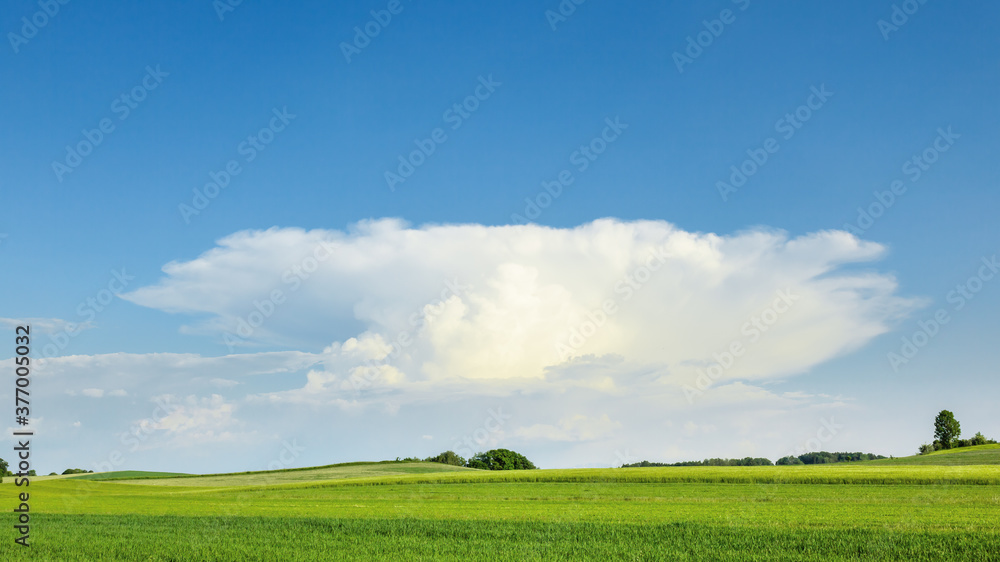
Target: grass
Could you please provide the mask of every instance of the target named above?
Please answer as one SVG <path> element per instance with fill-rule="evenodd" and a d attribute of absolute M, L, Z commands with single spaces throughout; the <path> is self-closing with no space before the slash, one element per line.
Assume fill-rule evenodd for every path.
<path fill-rule="evenodd" d="M 1000 465 L 880 465 L 872 463 L 783 467 L 688 467 L 490 472 L 463 470 L 429 473 L 427 463 L 360 463 L 281 472 L 119 480 L 69 478 L 35 481 L 31 483 L 32 551 L 14 546 L 12 528 L 0 543 L 0 560 L 489 560 L 995 560 L 1000 547 L 1000 489 Z M 8 483 L 0 485 L 0 506 L 14 506 L 17 488 Z M 402 472 L 372 476 L 370 471 L 391 469 Z M 987 455 L 1000 456 L 1000 449 L 987 449 Z"/>
<path fill-rule="evenodd" d="M 365 478 L 379 478 L 391 476 L 456 472 L 477 472 L 472 469 L 437 463 L 419 462 L 383 462 L 379 463 L 348 463 L 301 469 L 222 474 L 198 476 L 190 475 L 144 480 L 143 484 L 167 486 L 245 486 L 282 484 L 300 482 Z M 136 478 L 115 478 L 122 482 L 138 483 Z"/>
<path fill-rule="evenodd" d="M 161 472 L 137 471 L 115 471 L 107 472 L 67 475 L 67 478 L 81 479 L 86 480 L 104 480 L 127 479 L 164 478 L 183 476 L 189 476 L 183 473 Z"/>
<path fill-rule="evenodd" d="M 879 465 L 922 465 L 929 466 L 933 465 L 942 466 L 985 465 L 1000 465 L 1000 445 L 991 444 L 937 451 L 923 455 L 874 461 L 870 461 L 866 464 Z"/>

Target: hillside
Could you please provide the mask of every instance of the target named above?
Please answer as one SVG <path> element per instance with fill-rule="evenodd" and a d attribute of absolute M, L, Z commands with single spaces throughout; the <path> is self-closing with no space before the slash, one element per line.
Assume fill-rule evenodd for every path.
<path fill-rule="evenodd" d="M 104 472 L 80 474 L 68 475 L 65 477 L 69 478 L 85 480 L 117 480 L 124 479 L 163 478 L 183 476 L 191 476 L 185 473 L 161 472 L 137 471 L 114 471 L 112 472 Z"/>
<path fill-rule="evenodd" d="M 1000 465 L 1000 444 L 991 444 L 938 451 L 924 455 L 869 461 L 863 464 L 868 465 L 913 465 L 946 466 L 985 465 Z"/>
<path fill-rule="evenodd" d="M 423 462 L 356 462 L 297 469 L 240 473 L 155 477 L 107 477 L 103 480 L 114 479 L 116 482 L 164 486 L 207 487 L 222 486 L 253 486 L 361 478 L 370 478 L 455 472 L 461 471 L 472 472 L 480 472 L 473 469 L 437 463 Z M 116 473 L 103 473 L 111 475 Z"/>

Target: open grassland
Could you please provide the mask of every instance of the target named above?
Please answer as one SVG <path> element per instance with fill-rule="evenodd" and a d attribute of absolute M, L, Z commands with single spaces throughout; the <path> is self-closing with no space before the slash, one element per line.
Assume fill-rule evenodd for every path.
<path fill-rule="evenodd" d="M 183 476 L 189 476 L 183 473 L 161 472 L 137 471 L 117 471 L 115 472 L 107 472 L 67 475 L 66 477 L 87 480 L 99 480 L 134 479 L 158 479 Z"/>
<path fill-rule="evenodd" d="M 993 444 L 938 451 L 923 455 L 873 461 L 869 461 L 865 464 L 878 465 L 933 465 L 948 466 L 1000 464 L 1000 445 Z"/>
<path fill-rule="evenodd" d="M 380 478 L 390 476 L 459 472 L 479 472 L 466 468 L 436 463 L 418 462 L 392 462 L 366 463 L 358 462 L 302 469 L 238 473 L 197 476 L 185 476 L 161 478 L 130 478 L 126 473 L 103 473 L 116 476 L 110 478 L 120 482 L 165 486 L 253 486 L 363 478 Z"/>
<path fill-rule="evenodd" d="M 1000 466 L 880 466 L 857 463 L 849 465 L 774 467 L 698 467 L 490 472 L 464 470 L 429 474 L 363 475 L 362 465 L 343 467 L 330 479 L 332 467 L 271 473 L 269 479 L 256 474 L 114 481 L 73 478 L 31 482 L 32 551 L 13 545 L 14 532 L 8 524 L 0 548 L 0 560 L 459 560 L 959 560 L 996 560 L 1000 549 Z M 0 506 L 14 506 L 17 489 L 8 482 L 0 486 Z M 296 480 L 274 482 L 283 474 L 296 474 Z M 356 476 L 343 476 L 349 468 Z"/>

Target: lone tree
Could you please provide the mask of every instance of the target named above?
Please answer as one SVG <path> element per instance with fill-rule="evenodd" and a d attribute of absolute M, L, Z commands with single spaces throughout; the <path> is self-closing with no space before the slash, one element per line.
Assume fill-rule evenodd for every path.
<path fill-rule="evenodd" d="M 942 410 L 935 419 L 934 425 L 935 431 L 934 435 L 936 440 L 941 443 L 942 449 L 951 449 L 953 440 L 957 439 L 961 434 L 960 424 L 955 418 L 953 413 L 947 410 Z"/>
<path fill-rule="evenodd" d="M 0 459 L 0 483 L 4 482 L 3 481 L 3 476 L 7 474 L 8 464 L 8 463 L 1 458 Z"/>

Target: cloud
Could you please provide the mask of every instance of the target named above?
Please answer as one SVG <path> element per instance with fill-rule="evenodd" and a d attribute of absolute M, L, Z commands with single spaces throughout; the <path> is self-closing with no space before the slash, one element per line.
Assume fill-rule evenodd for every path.
<path fill-rule="evenodd" d="M 563 419 L 556 425 L 537 424 L 527 427 L 518 428 L 515 432 L 515 436 L 521 438 L 530 440 L 567 441 L 571 442 L 596 440 L 607 437 L 613 434 L 615 430 L 622 427 L 621 423 L 613 421 L 606 414 L 599 417 L 589 418 L 583 415 L 577 415 Z"/>
<path fill-rule="evenodd" d="M 13 330 L 20 326 L 29 326 L 34 331 L 50 335 L 65 332 L 75 335 L 82 331 L 95 327 L 90 321 L 80 323 L 76 323 L 57 318 L 24 318 L 20 319 L 8 318 L 0 318 L 0 326 L 8 329 Z"/>
<path fill-rule="evenodd" d="M 168 413 L 153 422 L 151 429 L 166 431 L 167 444 L 174 446 L 189 447 L 209 443 L 240 441 L 250 441 L 254 434 L 238 431 L 244 424 L 235 418 L 236 406 L 217 393 L 206 397 L 188 396 L 182 399 L 170 395 L 158 396 L 156 402 L 168 405 Z"/>
<path fill-rule="evenodd" d="M 346 232 L 287 228 L 238 232 L 192 261 L 167 263 L 163 280 L 123 296 L 146 307 L 207 317 L 186 330 L 246 344 L 324 347 L 321 364 L 309 371 L 304 387 L 267 394 L 267 399 L 349 405 L 360 377 L 366 390 L 430 395 L 443 389 L 476 391 L 584 384 L 610 392 L 635 392 L 636 385 L 688 384 L 714 362 L 728 363 L 717 383 L 788 377 L 862 346 L 921 303 L 896 296 L 897 284 L 891 275 L 842 266 L 877 260 L 886 249 L 841 231 L 824 231 L 793 238 L 782 232 L 758 229 L 725 236 L 685 232 L 666 222 L 604 219 L 568 229 L 527 226 L 433 225 L 413 229 L 396 219 L 361 222 Z M 724 358 L 735 342 L 743 351 L 734 362 Z"/>
<path fill-rule="evenodd" d="M 80 392 L 85 396 L 95 398 L 101 398 L 104 394 L 104 390 L 92 388 L 87 388 L 89 389 L 84 389 Z"/>

